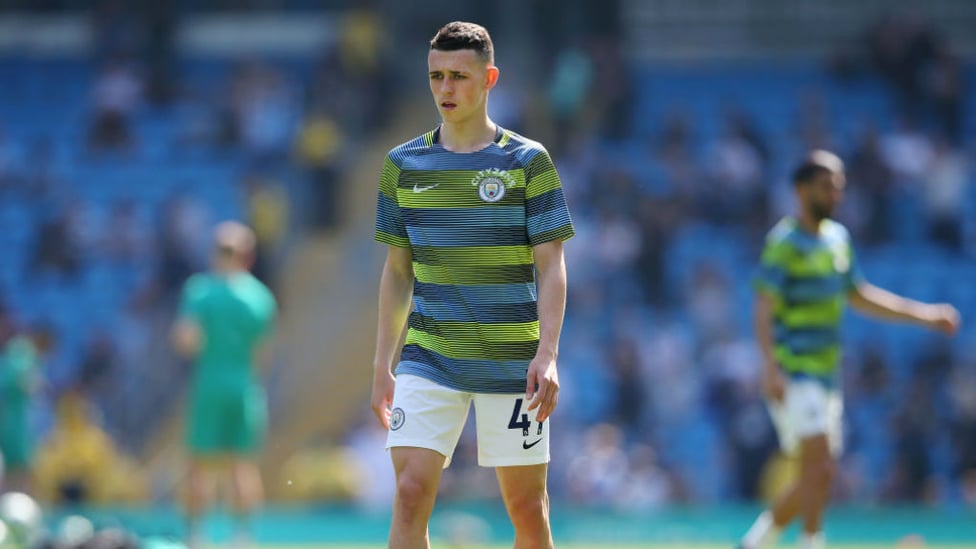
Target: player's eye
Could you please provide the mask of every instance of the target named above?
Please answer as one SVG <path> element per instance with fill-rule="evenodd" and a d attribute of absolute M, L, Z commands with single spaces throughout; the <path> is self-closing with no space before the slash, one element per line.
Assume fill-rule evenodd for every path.
<path fill-rule="evenodd" d="M 457 80 L 461 80 L 466 78 L 466 76 L 461 74 L 456 74 L 452 75 L 453 79 Z"/>
<path fill-rule="evenodd" d="M 443 78 L 443 75 L 439 73 L 431 73 L 430 75 L 430 79 L 435 80 L 439 80 Z"/>

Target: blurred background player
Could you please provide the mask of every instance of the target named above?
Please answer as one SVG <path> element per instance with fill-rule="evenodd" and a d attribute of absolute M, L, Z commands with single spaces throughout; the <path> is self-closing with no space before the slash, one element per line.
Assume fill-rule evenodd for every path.
<path fill-rule="evenodd" d="M 911 322 L 953 336 L 960 323 L 959 313 L 952 305 L 923 303 L 895 295 L 868 283 L 861 271 L 846 227 L 831 219 L 842 197 L 846 182 L 843 163 L 835 154 L 818 149 L 807 156 L 794 173 L 793 180 L 799 208 L 797 216 L 784 218 L 768 233 L 756 281 L 755 330 L 763 360 L 763 389 L 784 451 L 799 458 L 799 479 L 766 511 L 762 513 L 741 541 L 742 549 L 757 549 L 772 544 L 780 531 L 798 516 L 803 520 L 802 548 L 807 549 L 823 548 L 822 516 L 830 495 L 834 473 L 834 460 L 842 450 L 842 399 L 839 383 L 840 325 L 847 302 L 860 312 L 885 320 Z"/>
<path fill-rule="evenodd" d="M 263 486 L 255 457 L 262 444 L 267 422 L 267 403 L 258 368 L 266 362 L 266 342 L 271 332 L 277 309 L 276 301 L 269 289 L 249 272 L 255 253 L 255 235 L 251 229 L 237 222 L 224 222 L 217 226 L 214 235 L 214 248 L 211 272 L 190 276 L 183 288 L 179 315 L 172 332 L 172 342 L 178 352 L 195 360 L 186 435 L 191 458 L 187 504 L 188 546 L 200 547 L 200 518 L 213 494 L 215 473 L 229 473 L 238 545 L 248 542 L 251 514 L 263 501 Z"/>
<path fill-rule="evenodd" d="M 0 451 L 6 471 L 6 478 L 0 482 L 0 492 L 8 491 L 31 492 L 31 472 L 35 443 L 35 434 L 30 421 L 30 412 L 32 396 L 39 388 L 38 370 L 38 350 L 31 338 L 26 335 L 14 335 L 7 340 L 0 351 Z"/>

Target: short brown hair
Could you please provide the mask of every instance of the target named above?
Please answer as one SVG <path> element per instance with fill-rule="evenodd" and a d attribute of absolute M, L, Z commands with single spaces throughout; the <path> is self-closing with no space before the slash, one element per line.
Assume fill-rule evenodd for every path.
<path fill-rule="evenodd" d="M 430 50 L 453 51 L 468 49 L 475 51 L 479 58 L 489 63 L 493 63 L 493 43 L 487 30 L 483 26 L 473 23 L 457 21 L 446 24 L 440 28 L 430 42 Z"/>

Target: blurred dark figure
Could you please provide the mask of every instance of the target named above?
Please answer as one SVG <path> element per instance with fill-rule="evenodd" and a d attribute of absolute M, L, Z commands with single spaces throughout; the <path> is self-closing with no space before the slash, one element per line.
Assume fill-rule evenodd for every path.
<path fill-rule="evenodd" d="M 109 220 L 107 224 L 110 229 L 106 233 L 102 245 L 108 258 L 117 263 L 126 264 L 136 264 L 140 259 L 152 257 L 153 251 L 148 227 L 139 216 L 136 202 L 131 199 L 122 199 L 112 204 L 109 214 Z"/>
<path fill-rule="evenodd" d="M 79 390 L 90 396 L 94 402 L 105 408 L 112 409 L 112 403 L 116 400 L 113 396 L 113 379 L 116 373 L 117 365 L 117 355 L 114 341 L 109 333 L 103 331 L 96 334 L 89 340 L 82 355 L 78 383 Z M 116 414 L 102 414 L 109 419 Z"/>
<path fill-rule="evenodd" d="M 131 117 L 142 101 L 143 85 L 132 63 L 119 59 L 113 59 L 105 65 L 96 79 L 92 93 L 92 123 L 89 135 L 89 144 L 92 149 L 98 151 L 120 151 L 128 149 L 133 145 L 135 140 L 131 128 Z"/>
<path fill-rule="evenodd" d="M 933 442 L 931 434 L 937 426 L 933 410 L 932 390 L 930 382 L 924 378 L 912 380 L 902 407 L 892 419 L 892 431 L 895 437 L 894 463 L 883 494 L 888 501 L 932 501 L 935 494 L 930 493 L 933 466 L 929 452 Z"/>
<path fill-rule="evenodd" d="M 950 140 L 944 136 L 938 136 L 933 143 L 933 156 L 922 178 L 924 212 L 928 226 L 928 235 L 931 240 L 955 252 L 961 251 L 963 244 L 963 225 L 966 201 L 970 185 L 970 166 L 966 154 L 952 145 Z"/>
<path fill-rule="evenodd" d="M 280 256 L 290 221 L 289 202 L 286 192 L 274 177 L 252 174 L 245 178 L 243 185 L 246 198 L 247 222 L 254 230 L 257 242 L 252 270 L 254 275 L 274 291 Z"/>
<path fill-rule="evenodd" d="M 294 145 L 294 153 L 300 165 L 305 169 L 308 182 L 308 204 L 305 216 L 314 229 L 332 229 L 340 222 L 341 203 L 343 196 L 341 186 L 340 161 L 345 135 L 336 115 L 321 101 L 316 101 L 305 114 Z"/>
<path fill-rule="evenodd" d="M 0 191 L 17 186 L 21 177 L 20 166 L 18 161 L 16 147 L 3 131 L 3 127 L 0 125 Z"/>
<path fill-rule="evenodd" d="M 848 174 L 851 184 L 860 188 L 866 193 L 865 207 L 868 210 L 862 213 L 868 218 L 864 225 L 863 237 L 867 243 L 872 244 L 886 240 L 890 237 L 889 200 L 889 196 L 893 183 L 893 174 L 884 160 L 880 148 L 879 136 L 876 128 L 873 124 L 867 126 L 857 138 L 848 166 Z"/>
<path fill-rule="evenodd" d="M 648 396 L 644 389 L 644 383 L 641 378 L 640 358 L 636 342 L 628 338 L 622 338 L 613 343 L 610 350 L 611 357 L 610 362 L 614 387 L 614 395 L 612 400 L 614 403 L 613 422 L 625 428 L 626 432 L 633 433 L 639 432 L 646 403 Z"/>
<path fill-rule="evenodd" d="M 64 211 L 49 217 L 40 224 L 36 231 L 36 236 L 31 263 L 31 271 L 35 273 L 40 272 L 52 272 L 58 275 L 73 277 L 77 275 L 82 261 L 80 250 L 72 235 L 69 225 L 68 213 Z"/>

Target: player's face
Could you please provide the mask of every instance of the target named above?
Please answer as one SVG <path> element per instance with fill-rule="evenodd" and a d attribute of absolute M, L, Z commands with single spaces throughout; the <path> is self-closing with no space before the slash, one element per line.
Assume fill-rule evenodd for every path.
<path fill-rule="evenodd" d="M 474 50 L 460 50 L 452 51 L 430 50 L 428 57 L 429 79 L 430 88 L 437 108 L 445 122 L 462 122 L 474 116 L 483 114 L 488 91 L 497 82 L 498 70 L 478 57 Z"/>
<path fill-rule="evenodd" d="M 843 192 L 846 182 L 844 174 L 840 172 L 824 172 L 818 173 L 802 190 L 802 199 L 808 211 L 815 219 L 820 220 L 832 217 L 836 208 L 843 196 Z"/>

